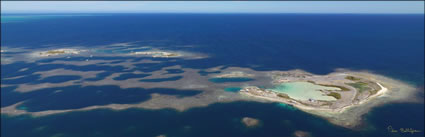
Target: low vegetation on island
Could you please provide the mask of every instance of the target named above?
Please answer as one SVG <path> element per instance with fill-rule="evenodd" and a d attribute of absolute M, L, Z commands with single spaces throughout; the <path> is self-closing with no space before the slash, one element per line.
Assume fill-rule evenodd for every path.
<path fill-rule="evenodd" d="M 44 57 L 54 56 L 68 54 L 81 54 L 79 53 L 83 50 L 71 49 L 54 49 L 56 50 L 52 50 L 40 52 L 39 51 L 38 55 Z"/>

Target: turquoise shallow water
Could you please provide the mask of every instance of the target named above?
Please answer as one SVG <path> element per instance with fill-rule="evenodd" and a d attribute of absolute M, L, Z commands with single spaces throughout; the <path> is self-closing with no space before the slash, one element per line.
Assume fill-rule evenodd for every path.
<path fill-rule="evenodd" d="M 329 87 L 322 86 L 313 84 L 308 82 L 291 82 L 289 83 L 285 83 L 278 85 L 270 90 L 287 94 L 292 98 L 296 99 L 297 100 L 306 100 L 310 99 L 321 100 L 336 100 L 334 97 L 328 96 L 318 90 L 340 90 L 339 88 Z"/>
<path fill-rule="evenodd" d="M 284 108 L 288 110 L 293 110 L 291 111 L 298 110 L 296 108 L 290 105 L 282 103 L 278 103 L 277 106 Z"/>
<path fill-rule="evenodd" d="M 239 87 L 228 87 L 224 89 L 225 91 L 232 92 L 237 92 L 241 90 L 243 88 Z"/>

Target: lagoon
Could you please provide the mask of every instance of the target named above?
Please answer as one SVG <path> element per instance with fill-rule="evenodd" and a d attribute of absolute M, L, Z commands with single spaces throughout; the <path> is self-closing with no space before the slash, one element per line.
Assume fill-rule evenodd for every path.
<path fill-rule="evenodd" d="M 291 98 L 298 100 L 306 100 L 310 99 L 319 100 L 324 100 L 329 101 L 336 100 L 334 97 L 328 96 L 318 90 L 340 90 L 339 88 L 322 86 L 314 84 L 307 82 L 290 82 L 288 83 L 283 83 L 271 89 L 271 90 L 276 92 L 288 94 Z"/>

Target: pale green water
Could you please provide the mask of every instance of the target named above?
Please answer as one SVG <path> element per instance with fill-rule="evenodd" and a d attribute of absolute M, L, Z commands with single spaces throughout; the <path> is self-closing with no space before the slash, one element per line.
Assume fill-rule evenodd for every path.
<path fill-rule="evenodd" d="M 13 15 L 15 16 L 3 16 L 1 17 L 1 21 L 2 23 L 15 22 L 23 21 L 33 19 L 37 19 L 41 17 L 33 16 L 17 16 Z"/>
<path fill-rule="evenodd" d="M 276 104 L 280 107 L 285 108 L 289 110 L 293 110 L 292 111 L 296 110 L 296 108 L 287 104 L 283 103 L 278 103 L 280 104 Z"/>
<path fill-rule="evenodd" d="M 306 100 L 310 99 L 321 100 L 336 100 L 334 97 L 328 96 L 318 90 L 341 90 L 338 88 L 332 87 L 328 87 L 317 85 L 307 82 L 290 82 L 288 83 L 284 83 L 279 85 L 272 89 L 271 90 L 278 92 L 287 94 L 292 98 L 298 100 Z"/>
<path fill-rule="evenodd" d="M 243 88 L 237 87 L 228 87 L 224 89 L 225 91 L 232 92 L 238 92 Z"/>

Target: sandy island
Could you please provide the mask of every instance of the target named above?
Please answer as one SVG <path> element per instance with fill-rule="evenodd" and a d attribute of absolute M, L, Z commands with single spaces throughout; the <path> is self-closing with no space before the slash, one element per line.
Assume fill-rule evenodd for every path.
<path fill-rule="evenodd" d="M 264 99 L 274 102 L 279 102 L 291 105 L 301 110 L 324 118 L 335 124 L 349 128 L 353 128 L 357 126 L 361 123 L 361 116 L 369 111 L 372 107 L 380 105 L 384 103 L 396 100 L 405 99 L 409 98 L 415 89 L 411 86 L 401 82 L 373 74 L 360 72 L 337 72 L 326 75 L 315 75 L 301 71 L 288 71 L 284 72 L 273 72 L 270 74 L 273 78 L 273 84 L 278 85 L 288 83 L 303 82 L 325 87 L 331 87 L 335 89 L 331 90 L 326 90 L 316 89 L 310 92 L 318 92 L 322 96 L 331 96 L 335 98 L 335 100 L 319 100 L 320 96 L 313 97 L 303 100 L 295 99 L 297 94 L 286 94 L 285 91 L 278 91 L 275 89 L 260 88 L 255 86 L 247 86 L 240 90 L 241 94 L 256 98 Z"/>
<path fill-rule="evenodd" d="M 172 52 L 160 51 L 142 51 L 138 52 L 134 52 L 130 54 L 139 55 L 144 55 L 156 58 L 167 58 L 178 57 L 182 56 L 181 54 Z"/>
<path fill-rule="evenodd" d="M 81 54 L 79 53 L 83 51 L 84 50 L 70 49 L 54 49 L 56 50 L 51 50 L 39 52 L 34 53 L 39 55 L 37 56 L 44 57 L 54 56 L 61 55 L 77 54 Z"/>

